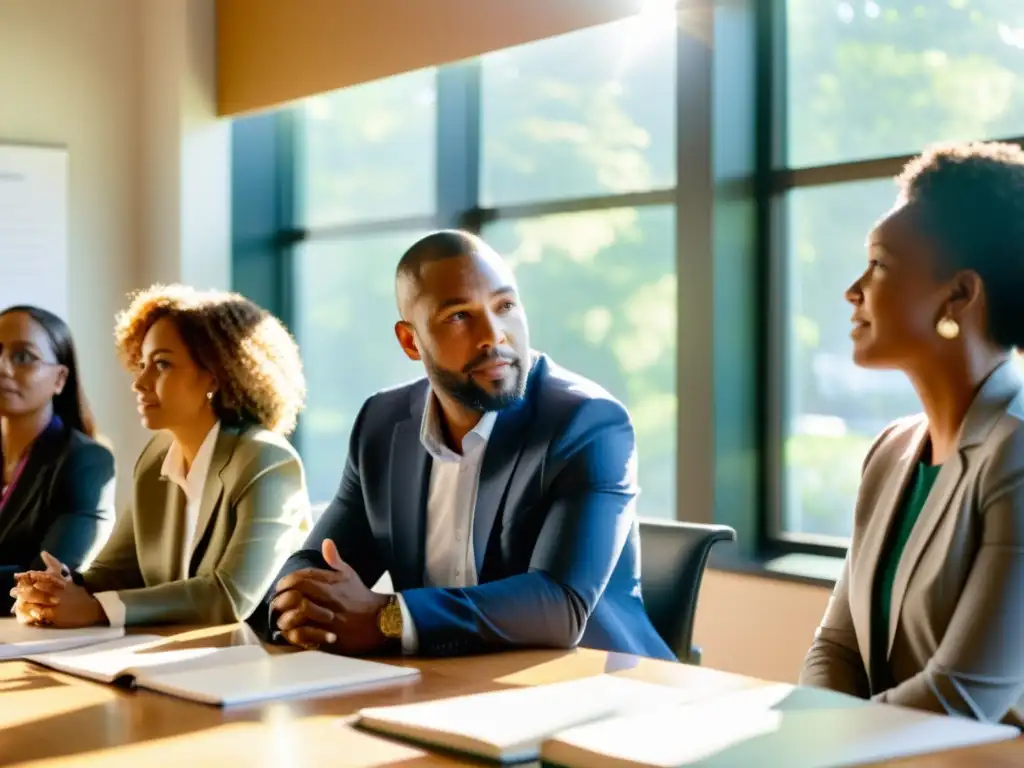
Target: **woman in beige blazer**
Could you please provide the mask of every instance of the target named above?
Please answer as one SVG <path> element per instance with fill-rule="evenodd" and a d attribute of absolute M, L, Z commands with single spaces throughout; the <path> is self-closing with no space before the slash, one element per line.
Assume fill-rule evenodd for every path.
<path fill-rule="evenodd" d="M 1011 349 L 1024 345 L 1024 154 L 1014 145 L 978 144 L 932 149 L 908 165 L 899 179 L 901 191 L 896 207 L 868 235 L 868 267 L 846 293 L 853 310 L 854 359 L 860 366 L 901 370 L 912 380 L 925 414 L 893 423 L 878 437 L 865 459 L 852 539 L 844 569 L 803 666 L 801 682 L 887 703 L 995 722 L 1022 723 L 1024 685 L 1024 398 L 1021 373 Z"/>
<path fill-rule="evenodd" d="M 46 554 L 47 571 L 20 575 L 16 593 L 16 614 L 24 621 L 64 627 L 174 623 L 203 624 L 231 622 L 247 618 L 271 584 L 272 579 L 308 530 L 310 510 L 302 463 L 284 436 L 292 430 L 304 398 L 304 381 L 297 346 L 279 321 L 238 294 L 200 293 L 180 286 L 156 287 L 137 295 L 118 321 L 116 336 L 121 355 L 135 375 L 134 388 L 143 425 L 159 433 L 149 442 L 135 466 L 132 510 L 119 515 L 109 541 L 86 571 L 76 575 Z"/>

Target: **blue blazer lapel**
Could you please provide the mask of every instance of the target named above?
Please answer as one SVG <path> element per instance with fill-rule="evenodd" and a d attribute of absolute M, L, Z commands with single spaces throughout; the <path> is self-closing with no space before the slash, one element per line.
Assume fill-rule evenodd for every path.
<path fill-rule="evenodd" d="M 420 442 L 420 430 L 427 389 L 423 387 L 412 399 L 409 418 L 397 423 L 393 429 L 389 465 L 389 482 L 390 492 L 388 513 L 392 551 L 392 577 L 396 590 L 420 587 L 424 584 L 425 555 L 426 513 L 431 462 L 429 455 Z"/>
<path fill-rule="evenodd" d="M 546 367 L 545 359 L 541 355 L 532 367 L 525 395 L 521 401 L 500 411 L 487 444 L 480 472 L 473 522 L 473 540 L 474 558 L 479 582 L 484 583 L 483 567 L 498 515 L 499 509 L 504 509 L 512 476 L 521 456 L 533 412 L 534 390 Z"/>

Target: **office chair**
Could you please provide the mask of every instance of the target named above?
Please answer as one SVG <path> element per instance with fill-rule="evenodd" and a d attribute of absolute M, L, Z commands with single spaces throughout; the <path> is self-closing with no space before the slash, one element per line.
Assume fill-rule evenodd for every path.
<path fill-rule="evenodd" d="M 699 589 L 712 546 L 717 542 L 736 540 L 736 531 L 728 526 L 694 524 L 671 521 L 641 520 L 639 527 L 641 546 L 641 571 L 642 593 L 646 610 L 655 629 L 681 662 L 700 665 L 701 649 L 691 646 Z"/>

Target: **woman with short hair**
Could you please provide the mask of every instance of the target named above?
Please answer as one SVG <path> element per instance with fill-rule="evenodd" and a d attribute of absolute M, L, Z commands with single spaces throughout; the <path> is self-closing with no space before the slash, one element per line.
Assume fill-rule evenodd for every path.
<path fill-rule="evenodd" d="M 895 422 L 881 433 L 866 456 L 847 561 L 803 667 L 800 681 L 887 703 L 995 722 L 1021 724 L 1024 707 L 1024 383 L 1013 350 L 1024 345 L 1024 151 L 1013 144 L 969 144 L 933 148 L 910 163 L 899 178 L 900 192 L 896 205 L 868 236 L 868 266 L 845 294 L 853 309 L 854 361 L 861 366 L 904 371 L 917 391 L 925 413 Z"/>

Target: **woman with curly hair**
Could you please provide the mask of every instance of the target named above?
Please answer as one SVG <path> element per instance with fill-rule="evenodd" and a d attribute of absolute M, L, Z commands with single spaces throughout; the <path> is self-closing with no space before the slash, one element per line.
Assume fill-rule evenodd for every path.
<path fill-rule="evenodd" d="M 184 286 L 157 286 L 136 295 L 117 322 L 115 336 L 122 358 L 135 374 L 134 388 L 143 425 L 159 433 L 149 442 L 135 465 L 132 511 L 119 515 L 111 538 L 88 569 L 76 574 L 45 553 L 46 571 L 20 575 L 15 612 L 22 621 L 65 627 L 175 623 L 204 624 L 243 621 L 260 601 L 278 570 L 309 527 L 310 510 L 302 463 L 284 436 L 293 430 L 306 393 L 298 350 L 292 338 L 275 318 L 238 294 L 198 292 Z"/>
<path fill-rule="evenodd" d="M 1012 144 L 967 144 L 932 148 L 909 164 L 899 179 L 901 193 L 896 205 L 868 236 L 867 267 L 845 293 L 852 310 L 853 359 L 860 366 L 901 370 L 915 387 L 925 413 L 894 422 L 881 433 L 865 458 L 847 561 L 802 669 L 801 682 L 891 704 L 990 722 L 1024 723 L 1024 380 L 1011 351 L 1024 345 L 1024 151 Z"/>

